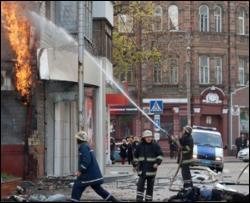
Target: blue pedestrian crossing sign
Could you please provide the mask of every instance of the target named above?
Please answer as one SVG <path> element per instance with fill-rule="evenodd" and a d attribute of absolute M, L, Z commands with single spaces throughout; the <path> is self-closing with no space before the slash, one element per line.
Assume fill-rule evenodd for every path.
<path fill-rule="evenodd" d="M 163 101 L 161 100 L 150 100 L 150 112 L 153 113 L 158 113 L 158 114 L 163 112 Z"/>

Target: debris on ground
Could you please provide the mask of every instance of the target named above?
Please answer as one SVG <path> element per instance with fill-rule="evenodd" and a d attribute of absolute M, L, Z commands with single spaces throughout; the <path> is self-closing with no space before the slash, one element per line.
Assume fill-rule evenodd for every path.
<path fill-rule="evenodd" d="M 208 186 L 197 187 L 195 186 L 191 189 L 187 190 L 183 189 L 176 194 L 178 195 L 175 195 L 169 198 L 164 200 L 166 202 L 187 202 L 206 201 L 215 201 L 236 202 L 249 202 L 249 194 L 243 194 L 229 188 L 215 187 Z"/>

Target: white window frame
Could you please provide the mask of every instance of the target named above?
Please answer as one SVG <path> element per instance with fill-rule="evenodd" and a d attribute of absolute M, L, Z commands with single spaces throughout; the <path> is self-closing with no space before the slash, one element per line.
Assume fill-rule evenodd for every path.
<path fill-rule="evenodd" d="M 84 30 L 85 28 L 85 35 L 84 37 L 90 41 L 91 43 L 93 39 L 93 29 L 92 31 L 93 27 L 93 2 L 91 1 L 84 1 L 84 19 L 85 25 Z"/>
<path fill-rule="evenodd" d="M 210 79 L 210 75 L 209 62 L 209 57 L 207 56 L 199 56 L 199 80 L 200 84 L 209 84 Z M 201 65 L 201 57 L 207 57 L 207 66 L 206 66 L 202 68 Z M 206 82 L 205 80 L 206 76 L 206 72 L 207 72 L 207 76 L 208 80 Z M 202 70 L 203 69 L 205 70 Z"/>
<path fill-rule="evenodd" d="M 244 70 L 245 60 L 241 58 L 240 57 L 239 62 L 238 77 L 240 85 L 243 86 L 245 85 L 245 68 Z M 244 64 L 241 63 L 242 61 L 243 63 Z"/>
<path fill-rule="evenodd" d="M 162 23 L 163 21 L 162 17 L 163 19 L 163 14 L 162 7 L 159 5 L 157 5 L 154 10 L 154 18 L 160 18 L 160 29 L 157 30 L 156 28 L 157 28 L 156 24 L 158 23 L 156 22 L 154 22 L 153 25 L 153 31 L 157 32 L 162 31 L 162 26 L 163 28 Z M 155 12 L 159 9 L 160 12 Z"/>
<path fill-rule="evenodd" d="M 154 83 L 161 83 L 162 81 L 162 72 L 161 65 L 159 63 L 155 63 L 157 64 L 154 64 L 154 74 L 153 72 L 154 79 L 153 77 Z"/>
<path fill-rule="evenodd" d="M 222 32 L 222 10 L 220 6 L 216 6 L 214 10 L 214 14 L 215 20 L 215 31 L 218 32 Z M 216 14 L 215 12 L 217 11 L 215 11 L 218 7 L 219 9 L 219 14 Z"/>
<path fill-rule="evenodd" d="M 171 60 L 175 60 L 176 62 L 176 66 L 172 66 L 172 65 L 171 61 L 169 65 L 170 71 L 170 84 L 178 84 L 178 60 L 176 59 L 168 59 Z"/>
<path fill-rule="evenodd" d="M 123 33 L 132 33 L 133 31 L 133 22 L 132 17 L 127 14 L 121 14 L 119 15 L 118 16 L 118 32 Z"/>
<path fill-rule="evenodd" d="M 200 31 L 203 32 L 209 32 L 209 9 L 207 5 L 201 5 L 199 8 L 199 17 Z M 206 27 L 204 26 L 205 22 L 205 17 L 204 19 L 205 14 L 204 17 L 203 14 L 201 14 L 201 9 L 202 7 L 206 7 L 206 13 L 207 25 Z M 203 27 L 201 26 L 202 22 L 203 20 Z M 202 19 L 202 15 L 203 17 Z"/>
<path fill-rule="evenodd" d="M 222 58 L 220 57 L 216 57 L 215 60 L 215 72 L 216 84 L 222 84 Z M 218 59 L 220 64 L 218 67 L 217 63 L 217 61 Z"/>
<path fill-rule="evenodd" d="M 240 9 L 238 17 L 238 34 L 243 35 L 245 34 L 245 11 L 242 9 Z M 241 33 L 240 25 L 242 25 L 242 31 Z M 243 12 L 243 16 L 241 16 L 241 12 Z"/>
<path fill-rule="evenodd" d="M 175 5 L 170 5 L 168 8 L 168 27 L 170 31 L 174 31 L 172 30 L 177 31 L 179 30 L 179 10 L 177 6 Z M 177 9 L 177 24 L 175 28 L 176 29 L 171 29 L 171 24 L 170 13 L 170 9 L 173 9 L 171 8 L 176 9 Z"/>

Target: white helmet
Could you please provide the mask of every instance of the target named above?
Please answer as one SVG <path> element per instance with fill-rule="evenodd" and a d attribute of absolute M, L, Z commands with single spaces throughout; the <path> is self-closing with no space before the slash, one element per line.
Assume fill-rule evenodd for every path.
<path fill-rule="evenodd" d="M 192 132 L 192 127 L 188 125 L 187 124 L 184 128 L 185 132 L 189 134 L 193 133 Z"/>
<path fill-rule="evenodd" d="M 80 131 L 75 134 L 75 138 L 76 138 L 82 141 L 87 142 L 88 140 L 88 136 L 86 132 L 84 131 Z"/>
<path fill-rule="evenodd" d="M 143 133 L 143 137 L 142 135 L 143 138 L 148 137 L 153 137 L 153 134 L 151 130 L 145 130 Z"/>

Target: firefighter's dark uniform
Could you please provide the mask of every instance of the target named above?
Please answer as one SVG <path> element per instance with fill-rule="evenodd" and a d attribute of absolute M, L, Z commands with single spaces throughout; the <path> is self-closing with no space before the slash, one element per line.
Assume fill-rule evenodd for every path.
<path fill-rule="evenodd" d="M 182 156 L 182 160 L 181 164 L 183 181 L 184 181 L 184 189 L 189 189 L 193 187 L 191 175 L 190 170 L 190 168 L 189 168 L 192 163 L 193 147 L 193 140 L 192 135 L 186 132 L 185 131 L 185 135 L 180 138 L 179 143 L 182 147 L 182 152 L 181 150 Z"/>
<path fill-rule="evenodd" d="M 157 163 L 159 166 L 161 163 L 163 158 L 163 154 L 161 149 L 159 145 L 154 141 L 150 143 L 145 142 L 144 139 L 138 144 L 135 151 L 134 156 L 133 166 L 137 168 L 138 176 L 139 174 L 139 179 L 137 185 L 137 193 L 136 200 L 139 201 L 143 201 L 144 193 L 144 187 L 146 179 L 147 181 L 147 185 L 145 201 L 152 201 L 153 197 L 153 192 L 154 182 L 157 170 L 156 168 L 153 168 L 153 165 Z"/>

